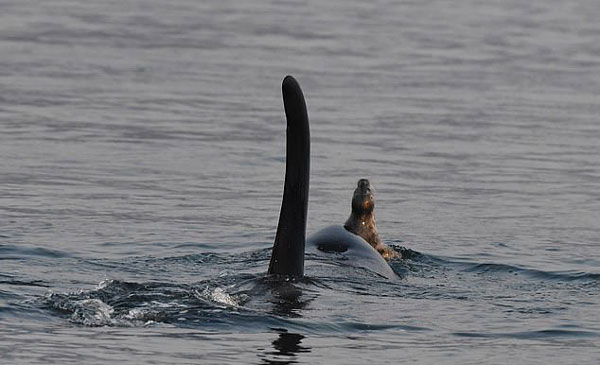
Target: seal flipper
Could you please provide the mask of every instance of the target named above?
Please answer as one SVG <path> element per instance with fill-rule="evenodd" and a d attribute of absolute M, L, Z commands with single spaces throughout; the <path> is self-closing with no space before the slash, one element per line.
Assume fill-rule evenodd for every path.
<path fill-rule="evenodd" d="M 310 137 L 308 115 L 303 94 L 298 82 L 291 76 L 286 76 L 282 83 L 282 92 L 287 123 L 286 140 L 286 168 L 283 198 L 268 274 L 273 274 L 297 276 L 303 276 L 304 270 L 304 258 L 309 185 L 310 151 Z"/>

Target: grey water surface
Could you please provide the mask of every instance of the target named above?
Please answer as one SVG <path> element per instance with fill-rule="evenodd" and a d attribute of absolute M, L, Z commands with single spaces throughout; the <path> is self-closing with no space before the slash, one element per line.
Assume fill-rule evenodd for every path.
<path fill-rule="evenodd" d="M 434 364 L 598 364 L 600 357 L 600 4 L 596 0 L 320 1 L 164 1 L 0 0 L 0 363 L 99 363 L 316 364 L 411 363 Z M 383 241 L 405 254 L 405 259 L 390 262 L 399 279 L 389 280 L 344 265 L 343 257 L 328 259 L 307 255 L 305 280 L 277 283 L 265 276 L 282 196 L 285 156 L 285 126 L 280 87 L 284 75 L 293 74 L 303 86 L 311 118 L 312 150 L 308 232 L 346 221 L 356 180 L 368 177 L 375 187 L 377 224 Z"/>

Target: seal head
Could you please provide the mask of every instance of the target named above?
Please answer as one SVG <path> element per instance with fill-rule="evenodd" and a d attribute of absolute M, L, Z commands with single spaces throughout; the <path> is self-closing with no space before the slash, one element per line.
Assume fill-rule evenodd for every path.
<path fill-rule="evenodd" d="M 360 179 L 353 194 L 352 205 L 352 211 L 344 226 L 345 229 L 361 237 L 380 253 L 384 258 L 389 259 L 399 257 L 398 253 L 394 250 L 390 248 L 381 241 L 379 235 L 375 222 L 374 211 L 375 204 L 373 190 L 368 179 Z"/>

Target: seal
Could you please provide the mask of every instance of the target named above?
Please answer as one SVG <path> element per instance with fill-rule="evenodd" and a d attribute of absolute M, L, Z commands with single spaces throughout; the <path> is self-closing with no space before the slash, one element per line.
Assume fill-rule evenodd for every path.
<path fill-rule="evenodd" d="M 278 224 L 267 274 L 291 277 L 302 277 L 304 273 L 304 261 L 305 249 L 308 243 L 309 247 L 323 253 L 336 252 L 345 256 L 349 265 L 365 268 L 389 279 L 397 276 L 380 253 L 362 237 L 341 226 L 331 226 L 317 232 L 306 239 L 306 229 L 309 187 L 310 153 L 310 140 L 309 121 L 304 96 L 298 82 L 291 76 L 286 76 L 282 83 L 282 93 L 287 126 L 286 135 L 286 163 L 284 189 Z M 371 192 L 372 207 L 375 207 Z M 376 231 L 373 216 L 373 227 Z M 363 187 L 361 191 L 368 191 Z M 370 185 L 366 184 L 370 191 Z M 363 215 L 357 215 L 358 219 Z"/>
<path fill-rule="evenodd" d="M 344 228 L 353 233 L 361 237 L 380 253 L 385 259 L 400 258 L 399 254 L 394 250 L 390 248 L 381 241 L 379 235 L 376 225 L 374 213 L 375 202 L 374 199 L 373 190 L 368 179 L 360 179 L 354 192 L 351 205 L 351 212 L 350 216 L 344 224 Z"/>
<path fill-rule="evenodd" d="M 372 187 L 367 179 L 360 179 L 354 191 L 351 206 L 351 214 L 343 226 L 335 225 L 327 227 L 310 236 L 306 241 L 310 249 L 315 248 L 317 253 L 334 253 L 343 256 L 345 264 L 352 266 L 364 268 L 390 279 L 397 277 L 386 261 L 387 260 L 401 257 L 398 253 L 386 245 L 380 240 L 374 217 L 374 196 Z"/>

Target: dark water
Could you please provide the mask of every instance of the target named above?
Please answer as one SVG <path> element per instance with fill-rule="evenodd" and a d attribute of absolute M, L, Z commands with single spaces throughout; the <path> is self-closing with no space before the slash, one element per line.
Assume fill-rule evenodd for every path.
<path fill-rule="evenodd" d="M 210 1 L 46 1 L 0 0 L 0 352 L 3 363 L 397 363 L 596 364 L 600 359 L 600 22 L 600 5 L 595 1 L 313 1 L 256 2 Z M 312 127 L 312 169 L 308 232 L 346 220 L 355 181 L 366 176 L 376 186 L 377 220 L 382 239 L 408 256 L 391 263 L 399 278 L 387 281 L 369 272 L 350 269 L 341 261 L 307 256 L 306 280 L 275 284 L 265 275 L 282 195 L 285 129 L 279 84 L 285 74 L 295 74 L 305 89 Z"/>

